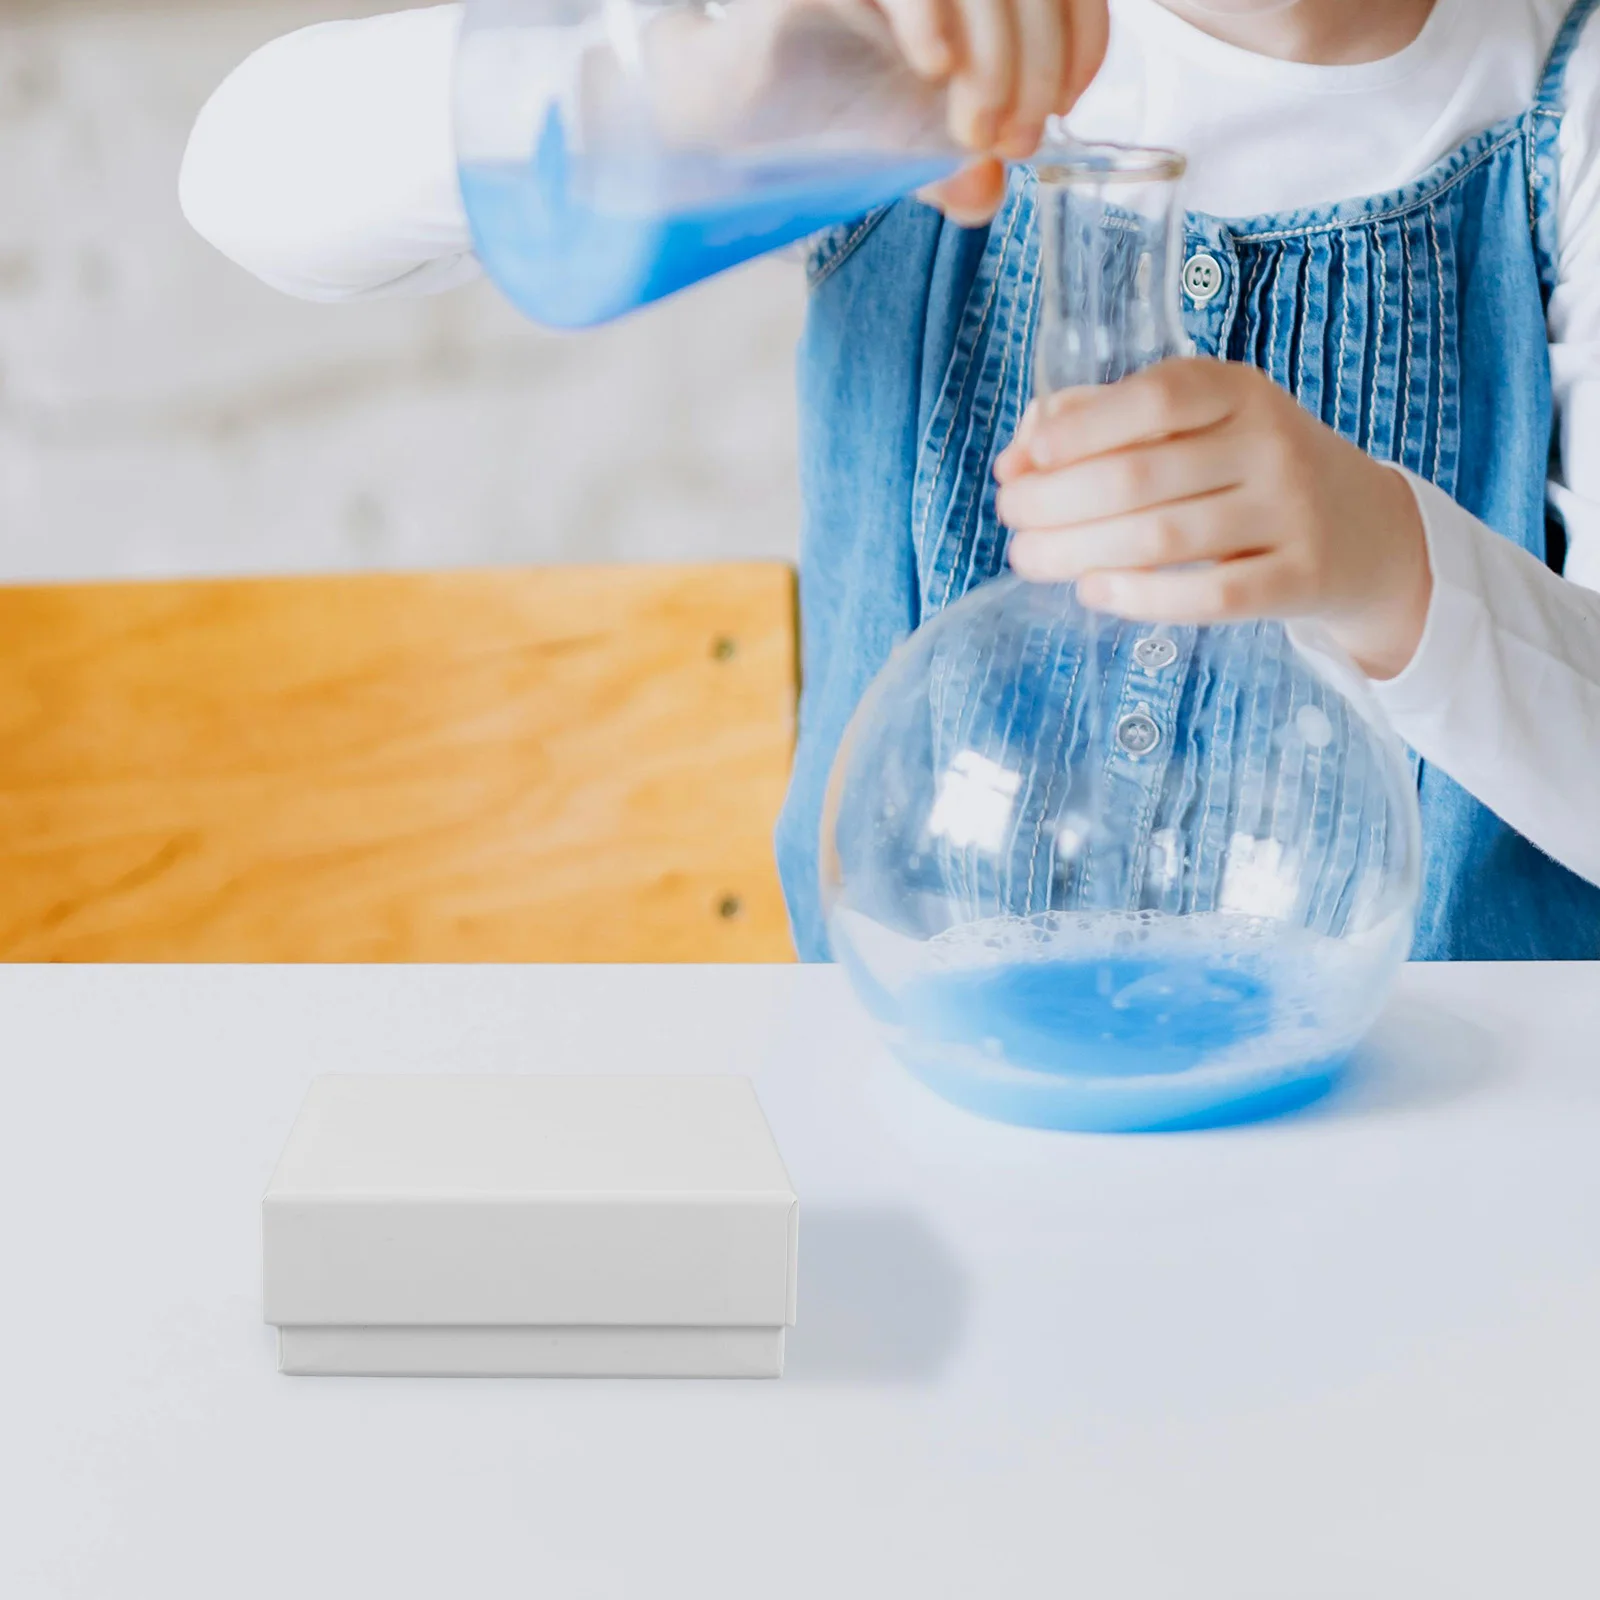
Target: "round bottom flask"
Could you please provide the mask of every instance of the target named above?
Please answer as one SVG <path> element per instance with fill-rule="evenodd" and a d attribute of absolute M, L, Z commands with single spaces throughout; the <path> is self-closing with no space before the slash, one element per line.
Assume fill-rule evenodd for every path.
<path fill-rule="evenodd" d="M 931 619 L 897 650 L 859 707 L 838 755 L 822 824 L 822 889 L 834 952 L 901 1059 L 926 1084 L 961 1107 L 1011 1123 L 1088 1131 L 1175 1131 L 1254 1119 L 1303 1107 L 1333 1087 L 1382 1007 L 1410 947 L 1418 889 L 1419 815 L 1408 762 L 1353 666 L 1271 621 L 1224 627 L 1144 627 L 1086 611 L 1069 586 L 1030 585 L 1007 576 L 981 586 Z M 1181 160 L 1166 153 L 1074 148 L 1038 161 L 1044 269 L 1037 360 L 1040 390 L 1114 380 L 1186 349 L 1177 312 Z"/>

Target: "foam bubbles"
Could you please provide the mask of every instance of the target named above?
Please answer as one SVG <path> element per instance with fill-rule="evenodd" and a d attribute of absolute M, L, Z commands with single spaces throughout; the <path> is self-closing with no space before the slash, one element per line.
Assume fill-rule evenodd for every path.
<path fill-rule="evenodd" d="M 1298 1104 L 1329 1087 L 1374 1019 L 1405 924 L 1397 920 L 1388 937 L 1357 945 L 1286 927 L 1272 919 L 1225 913 L 1189 916 L 1052 912 L 1026 918 L 1000 917 L 965 925 L 924 941 L 892 933 L 858 914 L 836 914 L 833 936 L 847 965 L 870 972 L 885 997 L 881 1015 L 897 1053 L 940 1093 L 983 1114 L 1046 1126 L 1136 1129 L 1232 1120 L 1229 1107 Z"/>

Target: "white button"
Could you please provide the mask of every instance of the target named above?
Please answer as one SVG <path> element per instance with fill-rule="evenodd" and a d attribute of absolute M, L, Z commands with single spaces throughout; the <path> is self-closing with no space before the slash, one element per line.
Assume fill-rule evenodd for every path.
<path fill-rule="evenodd" d="M 1202 251 L 1191 256 L 1186 263 L 1182 275 L 1184 288 L 1192 302 L 1197 306 L 1205 306 L 1215 299 L 1222 289 L 1224 282 L 1224 271 L 1218 260 L 1211 254 Z"/>
<path fill-rule="evenodd" d="M 1170 638 L 1153 636 L 1139 640 L 1134 647 L 1134 657 L 1139 666 L 1148 672 L 1159 672 L 1169 667 L 1176 661 L 1178 654 L 1177 646 Z"/>
<path fill-rule="evenodd" d="M 1156 722 L 1146 713 L 1136 712 L 1123 717 L 1116 726 L 1116 742 L 1128 754 L 1135 757 L 1142 757 L 1152 752 L 1161 743 L 1161 731 Z"/>
<path fill-rule="evenodd" d="M 1308 746 L 1315 750 L 1322 750 L 1332 743 L 1334 736 L 1333 724 L 1325 712 L 1319 707 L 1305 704 L 1299 711 L 1296 718 L 1297 725 Z"/>

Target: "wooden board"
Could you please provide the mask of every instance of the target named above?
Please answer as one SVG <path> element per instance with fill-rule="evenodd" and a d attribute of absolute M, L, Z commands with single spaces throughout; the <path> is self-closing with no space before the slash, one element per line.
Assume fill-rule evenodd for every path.
<path fill-rule="evenodd" d="M 770 840 L 791 759 L 796 681 L 793 575 L 780 564 L 621 567 L 0 588 L 0 959 L 119 961 L 763 961 L 792 957 Z"/>

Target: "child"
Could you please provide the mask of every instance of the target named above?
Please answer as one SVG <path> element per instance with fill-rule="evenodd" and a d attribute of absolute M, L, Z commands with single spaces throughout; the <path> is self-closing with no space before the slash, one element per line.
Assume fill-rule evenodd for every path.
<path fill-rule="evenodd" d="M 1086 601 L 1150 623 L 1307 616 L 1321 621 L 1365 669 L 1397 729 L 1418 754 L 1426 856 L 1416 955 L 1430 959 L 1600 959 L 1600 372 L 1600 0 L 1111 0 L 1108 50 L 1105 0 L 884 0 L 909 62 L 926 77 L 950 77 L 956 130 L 984 157 L 923 204 L 910 200 L 818 242 L 809 261 L 811 304 L 801 352 L 805 686 L 795 774 L 778 839 L 801 954 L 827 955 L 814 889 L 817 821 L 826 774 L 849 715 L 896 640 L 1006 559 L 1026 578 L 1080 578 Z M 454 185 L 447 99 L 455 7 L 307 30 L 252 57 L 202 114 L 184 169 L 184 206 L 199 230 L 270 283 L 323 300 L 444 288 L 475 271 Z M 1080 136 L 1182 148 L 1192 157 L 1185 313 L 1199 357 L 1028 409 L 1032 177 L 992 158 L 1030 149 L 1046 113 L 1068 105 L 1099 66 L 1071 119 Z"/>

